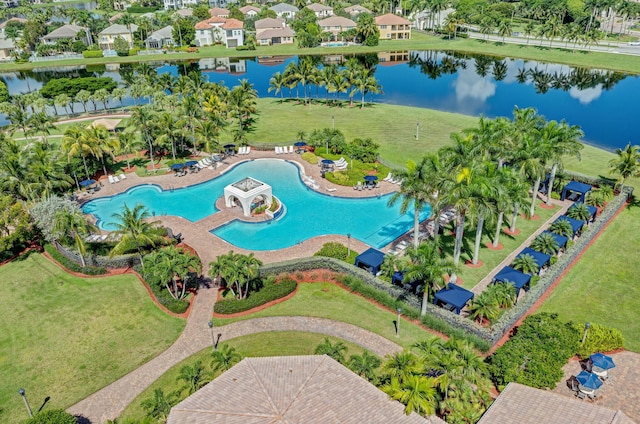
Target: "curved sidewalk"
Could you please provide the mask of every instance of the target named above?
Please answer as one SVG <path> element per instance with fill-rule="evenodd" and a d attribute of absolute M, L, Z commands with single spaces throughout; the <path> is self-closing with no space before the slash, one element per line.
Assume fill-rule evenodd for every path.
<path fill-rule="evenodd" d="M 201 288 L 184 331 L 171 347 L 155 358 L 140 367 L 69 408 L 68 412 L 84 418 L 94 424 L 117 418 L 136 397 L 170 368 L 186 358 L 211 345 L 211 335 L 207 324 L 212 314 L 212 307 L 216 290 L 212 288 Z M 219 341 L 223 342 L 244 335 L 272 331 L 300 331 L 324 334 L 341 338 L 359 345 L 381 356 L 402 350 L 400 346 L 376 334 L 353 325 L 322 318 L 295 316 L 297 317 L 274 317 L 250 319 L 215 328 L 215 333 L 219 335 Z"/>

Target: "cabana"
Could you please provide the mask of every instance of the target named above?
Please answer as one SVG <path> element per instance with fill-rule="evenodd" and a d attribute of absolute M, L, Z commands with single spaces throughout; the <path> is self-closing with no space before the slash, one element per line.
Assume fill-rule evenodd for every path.
<path fill-rule="evenodd" d="M 529 285 L 531 276 L 513 268 L 509 266 L 507 266 L 500 270 L 494 278 L 494 282 L 499 283 L 511 282 L 515 287 L 518 294 L 521 289 L 529 290 Z"/>
<path fill-rule="evenodd" d="M 380 267 L 383 262 L 384 258 L 384 253 L 380 251 L 373 248 L 369 248 L 369 249 L 356 257 L 355 262 L 355 266 L 366 270 L 370 272 L 374 275 L 377 275 L 380 271 Z"/>
<path fill-rule="evenodd" d="M 404 273 L 400 271 L 396 271 L 392 276 L 392 284 L 403 285 Z"/>
<path fill-rule="evenodd" d="M 591 190 L 592 186 L 588 184 L 571 181 L 563 189 L 561 195 L 561 200 L 564 201 L 568 196 L 570 200 L 574 200 L 580 203 L 584 203 L 585 199 L 587 193 Z M 577 196 L 577 198 L 573 199 L 572 196 Z"/>
<path fill-rule="evenodd" d="M 469 300 L 470 300 L 474 297 L 474 293 L 450 282 L 446 287 L 437 292 L 434 297 L 433 303 L 438 306 L 442 306 L 457 314 L 459 314 Z"/>
<path fill-rule="evenodd" d="M 579 234 L 584 225 L 585 225 L 584 221 L 577 220 L 569 217 L 565 215 L 558 218 L 555 222 L 556 222 L 560 220 L 565 220 L 569 222 L 572 228 L 574 237 Z"/>
<path fill-rule="evenodd" d="M 549 231 L 544 231 L 543 234 L 551 234 L 555 239 L 558 244 L 559 248 L 561 249 L 565 248 L 568 241 L 568 237 L 553 233 Z"/>
<path fill-rule="evenodd" d="M 236 200 L 240 203 L 245 217 L 251 216 L 252 210 L 257 202 L 262 201 L 267 207 L 271 205 L 272 201 L 272 186 L 252 178 L 248 177 L 229 185 L 224 188 L 224 197 L 226 207 L 230 208 L 236 206 Z"/>
<path fill-rule="evenodd" d="M 527 254 L 532 255 L 540 270 L 541 269 L 550 262 L 550 256 L 546 254 L 536 251 L 529 247 L 527 247 L 520 252 L 516 257 L 519 257 L 523 255 Z"/>

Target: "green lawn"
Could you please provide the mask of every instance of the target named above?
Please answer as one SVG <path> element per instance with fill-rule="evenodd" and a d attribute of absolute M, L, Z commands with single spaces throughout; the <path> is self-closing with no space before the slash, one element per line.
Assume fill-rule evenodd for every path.
<path fill-rule="evenodd" d="M 244 357 L 288 356 L 297 355 L 312 355 L 317 345 L 321 344 L 326 336 L 313 333 L 295 332 L 268 332 L 245 336 L 229 340 L 227 344 L 233 347 Z M 208 348 L 184 360 L 170 369 L 137 397 L 121 414 L 120 419 L 132 419 L 139 420 L 145 417 L 146 413 L 140 404 L 146 399 L 151 397 L 156 388 L 162 388 L 166 394 L 181 389 L 184 382 L 177 382 L 180 368 L 186 365 L 192 366 L 196 361 L 201 361 L 209 373 L 211 360 L 211 349 Z M 343 340 L 332 337 L 327 337 L 333 345 L 340 340 L 349 349 L 344 357 L 348 358 L 352 355 L 360 355 L 364 350 L 359 346 Z M 208 381 L 218 375 L 210 373 Z"/>
<path fill-rule="evenodd" d="M 50 397 L 47 408 L 66 408 L 153 358 L 170 346 L 184 327 L 185 321 L 166 314 L 153 303 L 144 287 L 135 277 L 128 275 L 101 278 L 83 279 L 69 275 L 39 254 L 32 254 L 27 259 L 15 261 L 0 268 L 0 279 L 3 285 L 0 306 L 0 400 L 0 423 L 17 423 L 26 418 L 26 412 L 18 391 L 20 387 L 25 389 L 32 408 L 38 409 L 46 397 Z"/>
<path fill-rule="evenodd" d="M 332 283 L 304 283 L 299 285 L 297 293 L 290 299 L 258 312 L 238 318 L 214 319 L 215 325 L 218 326 L 233 322 L 257 317 L 280 316 L 307 316 L 327 318 L 352 324 L 373 332 L 405 347 L 434 336 L 419 326 L 405 320 L 400 321 L 400 337 L 396 337 L 394 322 L 397 318 L 396 313 L 383 309 L 359 296 L 353 294 Z"/>

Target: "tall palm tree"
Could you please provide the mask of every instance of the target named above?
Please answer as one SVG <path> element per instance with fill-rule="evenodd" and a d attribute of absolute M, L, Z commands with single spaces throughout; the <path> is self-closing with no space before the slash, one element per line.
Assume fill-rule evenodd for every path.
<path fill-rule="evenodd" d="M 154 112 L 147 106 L 136 106 L 134 108 L 129 121 L 130 126 L 140 131 L 143 139 L 147 144 L 149 148 L 149 154 L 152 168 L 154 173 L 156 172 L 154 160 L 153 141 L 151 130 L 152 121 L 154 118 Z"/>
<path fill-rule="evenodd" d="M 551 194 L 556 174 L 558 169 L 562 169 L 563 160 L 565 156 L 570 155 L 580 159 L 580 152 L 584 146 L 580 141 L 584 134 L 579 126 L 570 126 L 563 120 L 559 124 L 555 121 L 551 121 L 546 124 L 542 131 L 542 139 L 546 146 L 545 150 L 547 151 L 548 157 L 552 164 L 549 177 L 546 204 L 551 205 Z"/>
<path fill-rule="evenodd" d="M 222 344 L 219 348 L 215 350 L 212 354 L 213 360 L 212 358 L 211 366 L 214 371 L 226 371 L 242 360 L 242 355 L 235 351 L 235 348 L 230 346 L 226 344 Z"/>
<path fill-rule="evenodd" d="M 93 153 L 101 161 L 103 169 L 104 175 L 107 175 L 105 156 L 109 156 L 114 159 L 114 153 L 119 150 L 119 142 L 118 138 L 112 137 L 107 129 L 102 124 L 85 129 L 84 138 L 89 145 L 94 146 Z"/>
<path fill-rule="evenodd" d="M 274 91 L 276 95 L 280 93 L 280 102 L 282 103 L 284 99 L 283 94 L 283 89 L 286 83 L 286 76 L 279 72 L 277 72 L 269 79 L 269 85 L 268 92 Z"/>
<path fill-rule="evenodd" d="M 235 114 L 238 121 L 240 131 L 245 131 L 245 117 L 248 118 L 256 112 L 256 107 L 257 91 L 253 88 L 253 84 L 251 84 L 245 79 L 240 80 L 240 85 L 233 87 L 230 93 L 229 102 L 231 109 Z"/>
<path fill-rule="evenodd" d="M 138 149 L 140 145 L 140 140 L 134 132 L 126 131 L 122 131 L 118 133 L 119 151 L 125 154 L 127 163 L 127 168 L 130 169 L 130 159 L 129 155 Z"/>
<path fill-rule="evenodd" d="M 632 146 L 629 142 L 624 149 L 616 149 L 616 158 L 610 160 L 609 165 L 609 173 L 613 175 L 619 174 L 618 184 L 620 187 L 624 185 L 625 180 L 630 177 L 635 177 L 640 176 L 640 146 L 636 145 Z"/>
<path fill-rule="evenodd" d="M 87 266 L 84 258 L 86 255 L 86 246 L 83 239 L 89 234 L 97 230 L 96 227 L 88 222 L 80 210 L 71 211 L 66 209 L 62 209 L 55 215 L 54 230 L 57 232 L 73 239 L 78 254 L 81 260 L 82 266 Z"/>
<path fill-rule="evenodd" d="M 27 147 L 23 152 L 27 154 L 28 159 L 25 165 L 26 169 L 25 181 L 28 185 L 30 194 L 32 193 L 32 200 L 46 198 L 58 192 L 64 191 L 70 188 L 73 183 L 73 179 L 66 173 L 62 162 L 59 160 L 58 155 L 62 152 L 48 144 L 40 143 L 36 143 Z"/>
<path fill-rule="evenodd" d="M 437 240 L 430 239 L 421 243 L 417 248 L 411 248 L 407 250 L 407 255 L 410 259 L 410 261 L 404 275 L 404 280 L 409 282 L 418 281 L 423 282 L 423 296 L 421 308 L 421 316 L 426 315 L 426 306 L 432 297 L 432 293 L 438 288 L 443 287 L 446 283 L 444 278 L 445 274 L 451 275 L 455 272 L 455 267 L 453 263 L 447 256 L 443 254 Z"/>
<path fill-rule="evenodd" d="M 155 229 L 159 221 L 149 222 L 147 220 L 151 215 L 144 205 L 138 204 L 132 209 L 125 204 L 121 213 L 115 213 L 111 216 L 118 221 L 114 223 L 117 234 L 122 235 L 119 241 L 112 249 L 110 255 L 121 254 L 133 250 L 137 251 L 142 265 L 144 266 L 143 253 L 143 249 L 148 246 L 154 247 L 159 244 L 163 244 L 163 238 Z"/>
<path fill-rule="evenodd" d="M 75 124 L 66 129 L 62 139 L 62 148 L 64 152 L 66 152 L 69 159 L 73 157 L 80 156 L 82 159 L 86 174 L 86 179 L 90 178 L 86 160 L 87 156 L 97 156 L 99 151 L 96 145 L 91 143 L 93 142 L 86 137 L 86 131 L 81 124 Z"/>

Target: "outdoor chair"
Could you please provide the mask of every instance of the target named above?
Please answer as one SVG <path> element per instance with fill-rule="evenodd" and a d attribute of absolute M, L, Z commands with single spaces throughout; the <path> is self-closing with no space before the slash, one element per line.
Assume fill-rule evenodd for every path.
<path fill-rule="evenodd" d="M 120 176 L 120 180 L 125 180 L 126 178 L 125 174 L 123 173 L 121 173 Z"/>
<path fill-rule="evenodd" d="M 113 184 L 115 182 L 112 175 L 108 175 L 108 180 L 110 184 Z"/>
<path fill-rule="evenodd" d="M 113 178 L 114 182 L 116 183 L 120 182 L 119 181 L 118 177 L 114 175 Z"/>

